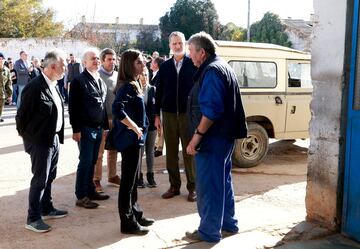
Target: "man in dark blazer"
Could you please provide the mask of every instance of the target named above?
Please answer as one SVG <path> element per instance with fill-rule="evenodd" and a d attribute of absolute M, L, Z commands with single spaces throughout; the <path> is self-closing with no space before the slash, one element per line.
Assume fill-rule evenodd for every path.
<path fill-rule="evenodd" d="M 68 212 L 54 208 L 51 195 L 51 185 L 56 176 L 57 166 L 59 155 L 59 143 L 63 143 L 64 139 L 64 114 L 63 101 L 56 86 L 57 80 L 63 77 L 65 70 L 65 57 L 61 51 L 56 50 L 47 53 L 44 60 L 45 71 L 35 78 L 28 84 L 24 87 L 21 99 L 22 103 L 17 112 L 16 119 L 16 126 L 19 134 L 23 139 L 25 151 L 29 154 L 31 158 L 33 178 L 32 177 L 29 194 L 29 206 L 27 220 L 25 228 L 35 232 L 46 232 L 51 230 L 51 227 L 42 220 L 65 217 Z"/>
<path fill-rule="evenodd" d="M 99 51 L 96 49 L 89 49 L 84 53 L 83 62 L 85 66 L 85 70 L 71 82 L 69 98 L 69 108 L 70 124 L 72 125 L 73 135 L 72 137 L 74 141 L 78 142 L 80 151 L 78 168 L 76 178 L 75 194 L 77 198 L 76 205 L 80 207 L 92 209 L 98 207 L 98 204 L 92 200 L 105 200 L 109 198 L 108 195 L 97 193 L 93 179 L 94 173 L 94 169 L 97 159 L 102 137 L 103 130 L 108 130 L 109 126 L 105 103 L 107 88 L 105 83 L 100 77 L 98 72 L 100 65 Z"/>
<path fill-rule="evenodd" d="M 23 88 L 27 85 L 30 80 L 30 74 L 32 69 L 31 64 L 29 64 L 27 60 L 28 56 L 27 52 L 25 51 L 21 51 L 20 54 L 20 59 L 15 62 L 14 67 L 15 70 L 17 75 L 17 93 L 18 91 L 17 100 L 17 108 L 19 108 L 21 103 L 21 96 Z"/>
<path fill-rule="evenodd" d="M 187 99 L 190 91 L 194 84 L 192 78 L 197 70 L 190 58 L 185 55 L 185 37 L 183 33 L 176 31 L 170 34 L 169 38 L 170 48 L 174 55 L 162 64 L 158 73 L 158 79 L 156 85 L 156 102 L 155 100 L 156 110 L 155 125 L 159 131 L 161 130 L 160 111 L 162 112 L 164 135 L 166 147 L 166 166 L 169 174 L 170 188 L 161 197 L 165 199 L 172 198 L 180 194 L 181 180 L 179 166 L 178 150 L 179 146 L 179 140 L 181 140 L 186 175 L 187 179 L 188 201 L 192 202 L 196 201 L 196 199 L 193 158 L 186 153 L 185 149 L 190 139 L 187 129 L 187 117 L 186 113 Z"/>

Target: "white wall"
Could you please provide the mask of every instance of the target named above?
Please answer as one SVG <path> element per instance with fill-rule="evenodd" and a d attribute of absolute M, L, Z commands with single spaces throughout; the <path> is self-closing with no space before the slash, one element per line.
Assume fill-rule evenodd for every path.
<path fill-rule="evenodd" d="M 15 62 L 19 57 L 19 53 L 22 49 L 29 53 L 29 60 L 32 56 L 40 58 L 44 58 L 46 52 L 52 50 L 56 48 L 61 49 L 67 53 L 67 54 L 72 53 L 80 59 L 85 49 L 91 47 L 87 42 L 71 39 L 56 38 L 38 39 L 33 38 L 27 39 L 0 38 L 0 52 L 4 53 L 6 58 L 11 57 Z"/>
<path fill-rule="evenodd" d="M 315 221 L 328 228 L 332 229 L 336 228 L 337 195 L 339 171 L 339 149 L 341 106 L 344 60 L 345 38 L 346 16 L 347 1 L 331 0 L 314 0 L 315 19 L 314 26 L 313 40 L 311 49 L 312 53 L 312 61 L 311 68 L 312 82 L 314 86 L 313 99 L 311 105 L 312 118 L 310 124 L 310 142 L 308 163 L 308 179 L 306 199 L 307 219 L 310 221 Z"/>

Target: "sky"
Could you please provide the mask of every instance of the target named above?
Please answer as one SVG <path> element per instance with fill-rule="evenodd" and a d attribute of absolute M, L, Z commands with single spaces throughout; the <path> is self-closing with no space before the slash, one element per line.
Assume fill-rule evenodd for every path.
<path fill-rule="evenodd" d="M 116 17 L 119 17 L 119 22 L 124 23 L 135 24 L 139 23 L 140 18 L 143 18 L 144 24 L 159 24 L 159 18 L 169 11 L 177 0 L 43 0 L 44 6 L 53 8 L 56 13 L 56 21 L 62 21 L 67 29 L 71 28 L 72 26 L 81 21 L 81 16 L 85 15 L 87 22 L 115 22 Z M 260 20 L 267 11 L 270 11 L 277 14 L 282 18 L 288 18 L 310 20 L 310 14 L 313 14 L 313 0 L 250 0 L 250 23 Z M 246 28 L 247 26 L 248 0 L 212 0 L 219 16 L 220 23 L 225 24 L 232 22 L 239 26 Z"/>

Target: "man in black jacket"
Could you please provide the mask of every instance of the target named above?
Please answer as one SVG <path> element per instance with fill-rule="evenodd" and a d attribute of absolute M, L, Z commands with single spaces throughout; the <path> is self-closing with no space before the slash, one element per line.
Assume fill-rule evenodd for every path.
<path fill-rule="evenodd" d="M 55 209 L 52 203 L 51 192 L 51 185 L 56 176 L 58 157 L 59 159 L 59 143 L 63 143 L 64 139 L 64 119 L 63 102 L 57 87 L 56 88 L 57 80 L 63 77 L 65 70 L 65 55 L 59 51 L 53 51 L 47 53 L 44 60 L 45 71 L 32 80 L 23 90 L 21 100 L 21 104 L 16 116 L 16 125 L 20 136 L 22 136 L 25 150 L 31 156 L 33 179 L 32 177 L 29 194 L 29 206 L 27 220 L 25 228 L 36 232 L 46 232 L 51 230 L 50 226 L 43 222 L 43 220 L 53 218 L 60 218 L 66 216 L 68 212 L 66 211 Z"/>
<path fill-rule="evenodd" d="M 170 48 L 174 56 L 162 64 L 158 73 L 158 80 L 156 84 L 156 110 L 155 125 L 159 132 L 161 128 L 160 111 L 162 110 L 164 135 L 166 147 L 166 164 L 169 175 L 170 187 L 161 197 L 165 199 L 171 198 L 180 194 L 181 180 L 179 168 L 178 155 L 179 137 L 181 141 L 187 181 L 187 188 L 189 192 L 188 197 L 188 201 L 192 202 L 196 200 L 193 159 L 191 156 L 186 153 L 185 149 L 190 139 L 187 129 L 187 125 L 186 106 L 188 95 L 193 85 L 192 78 L 197 69 L 189 58 L 185 54 L 185 37 L 183 33 L 177 31 L 171 33 L 169 37 Z"/>
<path fill-rule="evenodd" d="M 85 70 L 71 82 L 69 98 L 69 109 L 70 123 L 74 132 L 72 137 L 74 141 L 78 142 L 80 151 L 79 161 L 76 178 L 75 193 L 77 198 L 76 205 L 80 207 L 89 208 L 97 208 L 99 205 L 91 200 L 106 200 L 110 196 L 102 194 L 96 192 L 93 180 L 95 163 L 96 163 L 101 142 L 103 130 L 108 130 L 109 126 L 107 117 L 105 101 L 107 89 L 105 83 L 100 77 L 98 71 L 100 67 L 99 51 L 96 49 L 89 49 L 84 53 L 83 60 L 85 66 Z"/>

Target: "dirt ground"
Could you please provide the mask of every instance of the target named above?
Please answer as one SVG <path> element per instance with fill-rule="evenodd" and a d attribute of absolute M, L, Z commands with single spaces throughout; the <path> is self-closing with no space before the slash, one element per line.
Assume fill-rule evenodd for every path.
<path fill-rule="evenodd" d="M 24 229 L 27 210 L 27 199 L 31 175 L 29 156 L 24 152 L 21 138 L 16 134 L 14 117 L 16 111 L 14 107 L 6 107 L 3 117 L 6 121 L 0 124 L 0 249 L 29 248 L 163 248 L 262 248 L 266 245 L 273 245 L 282 239 L 295 225 L 304 220 L 306 215 L 304 202 L 306 182 L 307 152 L 310 140 L 271 141 L 269 153 L 264 162 L 256 167 L 248 169 L 233 168 L 233 179 L 236 197 L 236 212 L 239 219 L 240 233 L 224 239 L 216 245 L 202 242 L 192 242 L 183 238 L 185 232 L 196 229 L 199 223 L 199 219 L 195 203 L 186 202 L 187 192 L 183 183 L 181 195 L 169 200 L 161 199 L 161 195 L 169 187 L 167 174 L 165 170 L 165 156 L 156 158 L 155 165 L 156 171 L 155 178 L 159 185 L 153 189 L 147 188 L 139 190 L 139 201 L 147 217 L 155 218 L 156 221 L 148 235 L 141 237 L 124 235 L 120 233 L 117 206 L 118 188 L 106 184 L 106 165 L 103 173 L 105 192 L 110 195 L 110 200 L 99 202 L 101 206 L 94 210 L 88 210 L 74 206 L 76 199 L 74 193 L 75 173 L 78 160 L 78 150 L 76 144 L 71 139 L 72 130 L 67 122 L 66 126 L 65 143 L 61 147 L 57 178 L 53 185 L 53 198 L 56 207 L 70 211 L 68 217 L 61 219 L 48 221 L 54 227 L 51 232 L 44 234 L 38 234 Z M 186 182 L 184 173 L 181 178 Z"/>

